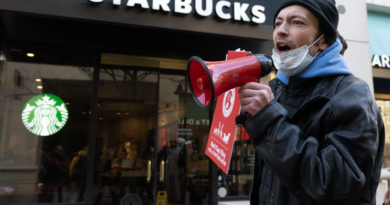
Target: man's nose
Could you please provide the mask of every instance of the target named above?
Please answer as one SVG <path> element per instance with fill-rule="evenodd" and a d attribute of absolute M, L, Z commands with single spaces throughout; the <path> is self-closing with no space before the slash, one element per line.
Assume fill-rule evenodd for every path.
<path fill-rule="evenodd" d="M 288 36 L 289 32 L 288 31 L 288 24 L 287 26 L 285 22 L 281 24 L 277 29 L 277 35 L 280 36 Z"/>

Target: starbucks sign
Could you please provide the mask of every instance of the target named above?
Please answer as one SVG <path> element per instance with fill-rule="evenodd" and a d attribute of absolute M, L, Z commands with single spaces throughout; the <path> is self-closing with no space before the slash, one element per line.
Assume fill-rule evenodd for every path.
<path fill-rule="evenodd" d="M 43 94 L 32 97 L 27 103 L 23 109 L 22 115 L 22 119 L 23 123 L 28 130 L 34 134 L 41 136 L 49 136 L 54 134 L 63 128 L 68 118 L 68 111 L 66 106 L 62 99 L 57 96 L 50 94 Z"/>

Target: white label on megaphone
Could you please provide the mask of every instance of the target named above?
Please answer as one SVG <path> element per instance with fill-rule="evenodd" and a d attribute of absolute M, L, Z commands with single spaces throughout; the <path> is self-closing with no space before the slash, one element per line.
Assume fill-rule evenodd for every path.
<path fill-rule="evenodd" d="M 229 117 L 233 109 L 235 100 L 235 88 L 234 88 L 230 90 L 226 92 L 225 92 L 224 96 L 222 109 L 224 117 L 227 118 Z"/>

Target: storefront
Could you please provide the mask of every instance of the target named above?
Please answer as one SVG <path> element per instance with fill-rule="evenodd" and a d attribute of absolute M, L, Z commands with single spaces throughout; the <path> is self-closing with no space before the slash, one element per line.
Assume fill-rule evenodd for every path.
<path fill-rule="evenodd" d="M 381 113 L 385 126 L 386 137 L 383 161 L 383 166 L 380 185 L 379 183 L 377 194 L 377 201 L 382 201 L 384 193 L 385 193 L 389 186 L 389 178 L 387 177 L 390 170 L 390 142 L 389 138 L 390 128 L 390 71 L 389 59 L 390 51 L 389 47 L 390 45 L 390 40 L 388 39 L 390 16 L 390 4 L 383 2 L 377 2 L 367 1 L 367 11 L 368 27 L 370 47 L 370 54 L 373 78 L 373 84 L 375 93 L 375 97 L 377 104 L 381 111 Z"/>
<path fill-rule="evenodd" d="M 43 203 L 84 204 L 156 204 L 165 199 L 171 204 L 215 204 L 219 201 L 248 200 L 252 181 L 254 150 L 245 131 L 241 129 L 237 135 L 229 174 L 225 175 L 204 155 L 213 110 L 203 110 L 196 105 L 189 91 L 186 76 L 186 65 L 189 58 L 195 55 L 207 60 L 224 60 L 227 51 L 239 48 L 258 53 L 270 54 L 273 12 L 282 0 L 252 1 L 206 1 L 116 0 L 16 0 L 10 1 L 0 0 L 0 179 L 0 201 L 6 204 L 38 204 Z"/>
<path fill-rule="evenodd" d="M 390 127 L 390 67 L 389 61 L 390 49 L 387 47 L 390 46 L 390 41 L 387 36 L 387 35 L 390 30 L 388 29 L 390 25 L 390 12 L 386 12 L 386 10 L 376 10 L 374 5 L 369 5 L 368 16 L 368 23 L 370 39 L 371 62 L 373 71 L 375 96 L 376 101 L 381 110 L 381 113 L 385 124 L 386 132 L 386 144 L 384 154 L 384 159 L 383 168 L 390 169 L 390 143 L 389 139 Z"/>

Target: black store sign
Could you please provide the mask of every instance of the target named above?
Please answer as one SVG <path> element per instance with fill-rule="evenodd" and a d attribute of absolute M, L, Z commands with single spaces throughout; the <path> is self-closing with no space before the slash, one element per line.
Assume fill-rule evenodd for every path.
<path fill-rule="evenodd" d="M 0 10 L 5 11 L 10 11 L 65 18 L 78 19 L 83 21 L 87 20 L 152 28 L 160 28 L 172 30 L 195 32 L 267 40 L 272 40 L 273 24 L 273 18 L 277 8 L 283 0 L 28 0 L 0 0 Z"/>

